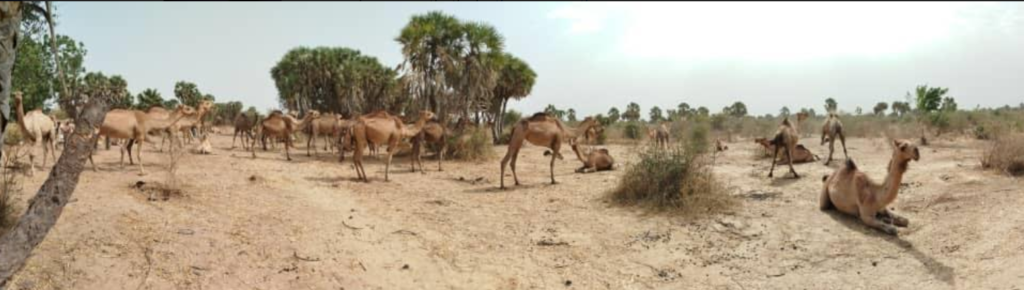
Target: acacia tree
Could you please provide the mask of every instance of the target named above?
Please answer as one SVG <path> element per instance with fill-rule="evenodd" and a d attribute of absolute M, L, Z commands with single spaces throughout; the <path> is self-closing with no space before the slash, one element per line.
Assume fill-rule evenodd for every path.
<path fill-rule="evenodd" d="M 650 110 L 649 115 L 649 121 L 652 123 L 656 123 L 661 121 L 665 119 L 664 118 L 661 108 L 657 106 L 653 106 Z"/>
<path fill-rule="evenodd" d="M 880 116 L 884 115 L 885 111 L 889 108 L 888 103 L 884 102 L 879 102 L 874 106 L 873 111 L 874 114 Z"/>
<path fill-rule="evenodd" d="M 614 107 L 610 108 L 607 114 L 607 119 L 608 117 L 609 124 L 613 124 L 619 121 L 620 117 L 620 112 L 618 108 Z"/>
<path fill-rule="evenodd" d="M 621 116 L 624 119 L 631 121 L 638 121 L 640 118 L 640 112 L 641 110 L 639 104 L 632 102 L 627 105 L 626 110 Z"/>

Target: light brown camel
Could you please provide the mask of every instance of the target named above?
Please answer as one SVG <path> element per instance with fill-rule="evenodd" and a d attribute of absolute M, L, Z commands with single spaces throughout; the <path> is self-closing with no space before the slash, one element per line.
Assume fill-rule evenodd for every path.
<path fill-rule="evenodd" d="M 324 150 L 327 151 L 332 147 L 333 141 L 338 136 L 334 133 L 338 131 L 342 120 L 340 115 L 332 113 L 321 114 L 317 111 L 317 115 L 314 119 L 311 114 L 307 114 L 307 118 L 311 118 L 303 129 L 303 131 L 309 134 L 309 138 L 307 140 L 307 156 L 312 156 L 309 149 L 313 150 L 312 155 L 317 153 L 316 139 L 322 136 L 324 140 Z"/>
<path fill-rule="evenodd" d="M 656 146 L 664 148 L 668 148 L 669 136 L 669 131 L 665 121 L 663 122 L 656 127 L 648 127 L 648 133 L 649 137 L 656 142 Z"/>
<path fill-rule="evenodd" d="M 252 153 L 252 158 L 256 158 L 256 140 L 260 140 L 265 152 L 267 149 L 267 141 L 274 142 L 280 139 L 284 139 L 285 145 L 286 159 L 291 162 L 290 149 L 293 145 L 291 135 L 300 128 L 304 126 L 305 121 L 298 121 L 293 116 L 285 114 L 279 110 L 275 110 L 256 125 L 257 138 L 253 138 L 251 142 L 250 149 Z M 308 114 L 314 114 L 318 115 L 320 113 L 312 111 Z"/>
<path fill-rule="evenodd" d="M 813 162 L 821 159 L 818 156 L 814 154 L 802 144 L 799 144 L 795 147 L 793 163 L 798 164 Z M 754 141 L 763 147 L 765 157 L 773 157 L 772 153 L 775 149 L 775 146 L 770 143 L 772 142 L 764 138 L 758 138 Z M 788 163 L 788 156 L 784 155 L 777 157 L 777 163 Z"/>
<path fill-rule="evenodd" d="M 843 126 L 837 114 L 830 112 L 828 117 L 825 121 L 822 128 L 821 145 L 823 145 L 827 142 L 829 142 L 829 154 L 825 165 L 828 165 L 833 159 L 834 146 L 836 137 L 838 136 L 844 151 L 844 156 L 849 159 L 845 142 L 845 138 L 843 130 Z"/>
<path fill-rule="evenodd" d="M 186 116 L 195 114 L 191 107 L 183 106 L 177 109 L 166 119 L 156 119 L 144 112 L 137 110 L 114 109 L 107 113 L 102 124 L 98 130 L 98 134 L 104 137 L 128 140 L 127 144 L 121 147 L 121 157 L 120 164 L 123 168 L 124 153 L 127 151 L 130 163 L 134 163 L 131 156 L 131 148 L 134 143 L 139 143 L 137 156 L 139 160 L 140 175 L 145 175 L 142 157 L 142 145 L 145 141 L 150 128 L 169 128 L 175 126 L 177 122 L 185 118 Z M 89 160 L 92 165 L 94 172 L 98 170 L 90 154 Z"/>
<path fill-rule="evenodd" d="M 362 163 L 362 150 L 367 147 L 367 142 L 372 142 L 376 144 L 388 144 L 385 171 L 385 181 L 389 181 L 389 170 L 393 155 L 397 150 L 400 141 L 404 138 L 408 138 L 417 135 L 427 121 L 435 117 L 434 113 L 427 111 L 420 111 L 419 118 L 411 128 L 407 128 L 398 117 L 393 116 L 382 110 L 356 118 L 356 123 L 351 130 L 355 140 L 355 145 L 353 158 L 359 180 L 369 182 Z"/>
<path fill-rule="evenodd" d="M 182 119 L 169 129 L 171 133 L 181 133 L 183 138 L 179 140 L 179 146 L 183 146 L 186 143 L 191 143 L 192 139 L 192 129 L 195 128 L 201 124 L 202 120 L 213 108 L 213 102 L 209 100 L 202 100 L 195 109 L 197 113 L 194 115 L 189 115 Z"/>
<path fill-rule="evenodd" d="M 589 173 L 599 171 L 612 170 L 614 164 L 614 160 L 607 149 L 603 148 L 592 150 L 587 154 L 583 154 L 579 148 L 579 144 L 571 144 L 570 146 L 578 158 L 584 165 L 576 170 L 577 173 Z M 545 156 L 551 155 L 551 151 L 546 151 Z"/>
<path fill-rule="evenodd" d="M 45 170 L 48 155 L 52 156 L 55 163 L 57 159 L 55 155 L 55 144 L 57 133 L 55 120 L 51 117 L 45 114 L 39 109 L 32 110 L 26 114 L 23 108 L 23 95 L 21 91 L 15 91 L 14 98 L 18 120 L 18 127 L 20 128 L 23 140 L 28 140 L 30 145 L 29 154 L 29 169 L 28 174 L 33 176 L 35 171 L 34 162 L 36 155 L 36 150 L 32 147 L 41 146 L 43 151 L 41 168 Z"/>
<path fill-rule="evenodd" d="M 716 151 L 720 152 L 728 150 L 728 146 L 724 144 L 721 140 L 722 139 L 716 139 L 715 141 L 715 145 Z"/>
<path fill-rule="evenodd" d="M 253 133 L 253 128 L 255 125 L 255 120 L 252 119 L 245 115 L 245 113 L 239 113 L 235 118 L 233 122 L 234 124 L 234 131 L 232 140 L 232 144 L 231 148 L 234 149 L 235 147 L 235 142 L 236 138 L 241 137 L 243 150 L 249 149 L 246 147 L 250 141 L 250 139 L 254 138 Z"/>
<path fill-rule="evenodd" d="M 147 125 L 148 135 L 158 135 L 162 136 L 161 144 L 158 146 L 158 150 L 162 152 L 163 150 L 162 146 L 165 140 L 169 140 L 167 144 L 173 144 L 173 141 L 177 139 L 174 134 L 171 134 L 171 128 L 174 118 L 181 117 L 180 122 L 185 120 L 185 118 L 194 117 L 198 112 L 192 107 L 184 105 L 180 105 L 172 111 L 169 111 L 162 107 L 158 106 L 152 106 L 145 112 L 150 120 L 165 120 L 160 122 L 150 122 Z"/>
<path fill-rule="evenodd" d="M 772 178 L 779 152 L 785 147 L 785 153 L 791 158 L 787 158 L 790 169 L 794 176 L 794 178 L 800 178 L 793 167 L 793 159 L 799 139 L 798 130 L 800 123 L 809 116 L 805 113 L 797 113 L 797 121 L 795 125 L 791 125 L 787 116 L 783 121 L 771 142 L 772 145 L 775 145 L 772 165 L 768 177 Z"/>
<path fill-rule="evenodd" d="M 521 119 L 514 125 L 510 142 L 505 156 L 501 162 L 501 179 L 500 188 L 504 190 L 504 174 L 506 165 L 511 161 L 511 170 L 516 185 L 520 185 L 516 172 L 516 162 L 519 151 L 526 141 L 537 146 L 542 146 L 551 149 L 550 175 L 552 184 L 556 184 L 554 177 L 554 165 L 556 159 L 565 159 L 560 152 L 560 148 L 563 141 L 568 141 L 570 145 L 575 144 L 577 136 L 584 132 L 592 127 L 597 127 L 601 125 L 593 118 L 586 118 L 575 129 L 564 126 L 559 119 L 546 113 L 540 112 L 530 117 Z"/>
<path fill-rule="evenodd" d="M 447 138 L 450 137 L 450 132 L 441 124 L 437 122 L 431 122 L 424 125 L 420 133 L 412 138 L 412 153 L 413 155 L 411 159 L 413 162 L 412 171 L 416 172 L 416 165 L 419 164 L 420 172 L 424 172 L 421 160 L 423 147 L 424 144 L 434 144 L 439 149 L 435 155 L 438 160 L 438 171 L 443 171 L 442 164 L 447 147 Z"/>
<path fill-rule="evenodd" d="M 864 172 L 860 171 L 851 159 L 847 159 L 844 167 L 837 169 L 833 174 L 822 177 L 824 184 L 820 198 L 820 210 L 826 210 L 834 208 L 841 212 L 858 217 L 867 225 L 893 235 L 899 234 L 895 226 L 906 227 L 909 223 L 908 219 L 891 212 L 886 207 L 896 199 L 904 173 L 908 170 L 908 165 L 911 160 L 917 161 L 921 158 L 918 148 L 907 140 L 890 140 L 893 152 L 884 181 L 880 184 L 868 178 Z"/>

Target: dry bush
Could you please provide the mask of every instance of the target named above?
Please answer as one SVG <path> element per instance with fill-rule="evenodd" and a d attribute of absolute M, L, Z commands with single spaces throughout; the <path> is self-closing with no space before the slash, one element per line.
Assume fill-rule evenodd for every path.
<path fill-rule="evenodd" d="M 448 148 L 453 159 L 469 161 L 481 161 L 490 159 L 496 155 L 494 149 L 491 136 L 488 128 L 480 127 L 482 128 L 468 128 L 463 132 L 456 135 L 448 140 Z"/>
<path fill-rule="evenodd" d="M 661 149 L 655 146 L 647 146 L 638 153 L 640 161 L 629 166 L 615 189 L 609 193 L 608 198 L 619 205 L 642 207 L 654 211 L 674 211 L 694 213 L 702 213 L 719 210 L 729 203 L 726 196 L 722 194 L 722 188 L 714 178 L 712 169 L 715 156 L 710 148 L 707 125 L 692 126 L 687 142 L 676 142 L 674 147 L 669 149 Z"/>
<path fill-rule="evenodd" d="M 1014 177 L 1024 176 L 1024 136 L 1020 135 L 1011 135 L 1009 136 L 998 137 L 983 152 L 981 159 L 981 164 L 983 168 L 993 170 L 998 170 Z"/>
<path fill-rule="evenodd" d="M 23 138 L 22 139 L 21 129 L 19 128 L 17 123 L 12 122 L 5 128 L 4 145 L 9 146 L 17 145 L 21 143 Z"/>

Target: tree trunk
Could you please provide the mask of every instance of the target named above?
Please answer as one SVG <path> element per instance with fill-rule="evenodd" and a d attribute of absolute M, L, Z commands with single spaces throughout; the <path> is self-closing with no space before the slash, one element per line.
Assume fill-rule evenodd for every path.
<path fill-rule="evenodd" d="M 21 2 L 0 2 L 0 152 L 2 152 L 3 142 L 7 125 L 10 119 L 10 108 L 9 99 L 11 91 L 11 82 L 17 47 L 17 37 L 20 32 L 21 16 Z M 3 153 L 0 153 L 1 159 Z"/>
<path fill-rule="evenodd" d="M 60 57 L 58 53 L 57 42 L 56 40 L 54 24 L 52 16 L 52 5 L 50 1 L 46 1 L 46 16 L 49 28 L 49 32 L 51 41 L 51 51 L 54 57 L 54 61 L 59 80 L 61 84 L 61 94 L 58 98 L 58 100 L 70 97 L 70 93 L 67 86 L 66 77 L 62 63 L 60 61 Z M 71 115 L 72 119 L 77 116 Z"/>

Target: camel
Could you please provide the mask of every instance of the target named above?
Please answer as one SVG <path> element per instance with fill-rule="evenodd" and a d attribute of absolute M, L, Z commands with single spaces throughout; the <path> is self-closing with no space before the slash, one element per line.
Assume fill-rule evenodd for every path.
<path fill-rule="evenodd" d="M 798 164 L 813 162 L 821 159 L 818 156 L 814 154 L 802 144 L 799 144 L 795 147 L 793 163 Z M 765 156 L 772 157 L 772 152 L 774 152 L 775 148 L 767 138 L 758 138 L 754 141 L 763 147 Z M 777 162 L 782 163 L 788 163 L 788 156 L 779 156 Z"/>
<path fill-rule="evenodd" d="M 909 223 L 908 219 L 891 212 L 886 207 L 896 200 L 902 178 L 908 167 L 910 160 L 919 161 L 920 155 L 918 148 L 907 140 L 890 140 L 893 152 L 884 181 L 880 184 L 868 178 L 866 174 L 858 169 L 856 165 L 851 159 L 847 159 L 844 167 L 837 169 L 834 173 L 823 177 L 823 187 L 820 199 L 820 209 L 824 211 L 833 208 L 843 213 L 860 217 L 863 223 L 869 226 L 897 236 L 898 232 L 894 225 L 900 227 L 906 227 Z"/>
<path fill-rule="evenodd" d="M 423 126 L 421 132 L 412 138 L 412 143 L 413 147 L 412 152 L 413 155 L 411 159 L 413 162 L 412 171 L 416 172 L 416 164 L 419 164 L 420 172 L 424 172 L 421 160 L 422 150 L 423 143 L 434 143 L 438 148 L 436 155 L 438 159 L 438 172 L 443 171 L 442 164 L 447 147 L 447 137 L 450 137 L 450 133 L 444 126 L 437 122 L 430 122 Z"/>
<path fill-rule="evenodd" d="M 142 156 L 142 144 L 146 141 L 146 137 L 151 128 L 172 128 L 181 120 L 188 116 L 196 113 L 191 107 L 185 106 L 180 106 L 166 119 L 159 119 L 139 110 L 114 109 L 107 113 L 102 124 L 98 130 L 98 134 L 104 137 L 128 140 L 126 146 L 121 146 L 121 157 L 120 164 L 123 168 L 123 163 L 125 151 L 128 152 L 130 163 L 134 163 L 131 156 L 131 148 L 135 142 L 139 143 L 139 147 L 137 156 L 139 160 L 140 175 L 146 175 L 143 164 Z M 94 171 L 98 171 L 91 155 L 90 154 L 89 160 L 92 165 Z"/>
<path fill-rule="evenodd" d="M 178 122 L 185 121 L 187 117 L 194 117 L 197 113 L 195 109 L 186 105 L 180 105 L 173 111 L 168 111 L 164 108 L 159 106 L 152 106 L 145 112 L 150 120 L 171 120 L 177 116 L 184 117 Z M 169 139 L 169 144 L 172 144 L 176 137 L 171 132 L 171 126 L 175 123 L 171 122 L 151 122 L 147 125 L 147 129 L 150 134 L 157 133 L 158 135 L 166 133 L 167 135 L 162 138 L 160 146 L 158 146 L 158 150 L 162 152 L 163 150 L 162 146 L 164 141 Z M 129 159 L 131 159 L 130 154 L 129 155 Z M 174 115 L 176 113 L 179 115 Z"/>
<path fill-rule="evenodd" d="M 586 158 L 584 158 L 584 154 L 579 151 L 579 144 L 571 144 L 570 146 L 577 156 L 580 161 L 583 162 L 583 166 L 576 170 L 577 173 L 589 173 L 599 171 L 612 170 L 614 164 L 614 160 L 610 155 L 609 151 L 604 148 L 593 150 L 586 154 Z M 551 151 L 546 151 L 545 156 L 551 155 Z"/>
<path fill-rule="evenodd" d="M 664 121 L 660 125 L 654 128 L 648 127 L 648 134 L 651 139 L 655 141 L 657 146 L 660 147 L 667 148 L 669 140 L 669 131 Z"/>
<path fill-rule="evenodd" d="M 795 126 L 790 124 L 788 117 L 785 118 L 779 128 L 771 142 L 772 145 L 775 145 L 772 165 L 768 177 L 772 178 L 779 151 L 781 151 L 784 146 L 786 148 L 785 153 L 790 157 L 787 161 L 790 167 L 790 171 L 794 174 L 794 178 L 800 178 L 793 167 L 793 159 L 799 139 L 798 130 L 800 123 L 808 117 L 808 114 L 802 112 L 797 114 L 797 121 Z"/>
<path fill-rule="evenodd" d="M 518 153 L 526 141 L 537 146 L 543 146 L 551 149 L 550 175 L 552 184 L 556 184 L 554 177 L 554 165 L 556 159 L 564 159 L 560 152 L 560 148 L 563 141 L 568 141 L 570 145 L 575 144 L 577 136 L 593 127 L 600 127 L 599 123 L 593 117 L 587 117 L 575 129 L 564 126 L 559 119 L 544 112 L 539 112 L 528 118 L 523 118 L 514 125 L 510 142 L 505 156 L 501 162 L 501 181 L 500 188 L 504 190 L 504 174 L 506 165 L 511 161 L 511 170 L 516 185 L 520 185 L 515 168 Z"/>
<path fill-rule="evenodd" d="M 197 154 L 212 154 L 212 145 L 209 140 L 208 135 L 210 133 L 200 133 L 200 141 L 198 145 L 192 151 Z"/>
<path fill-rule="evenodd" d="M 307 118 L 311 118 L 303 130 L 310 134 L 307 143 L 307 156 L 312 156 L 309 149 L 313 149 L 313 155 L 317 154 L 316 140 L 319 136 L 323 136 L 325 146 L 323 150 L 327 151 L 334 138 L 337 138 L 336 132 L 341 123 L 341 116 L 333 113 L 321 114 L 318 111 L 314 119 L 311 114 L 307 114 Z"/>
<path fill-rule="evenodd" d="M 728 150 L 728 146 L 724 144 L 721 140 L 722 139 L 716 139 L 715 142 L 715 147 L 717 152 L 720 152 Z"/>
<path fill-rule="evenodd" d="M 849 159 L 845 142 L 845 137 L 843 131 L 843 126 L 838 116 L 831 111 L 822 128 L 821 145 L 824 145 L 827 141 L 829 144 L 829 153 L 827 161 L 825 163 L 827 166 L 833 159 L 834 147 L 836 136 L 838 136 L 844 151 L 844 156 Z"/>
<path fill-rule="evenodd" d="M 243 150 L 248 149 L 247 144 L 250 139 L 254 138 L 253 133 L 253 128 L 255 124 L 255 121 L 246 116 L 244 113 L 239 113 L 234 120 L 234 131 L 232 140 L 232 144 L 231 148 L 234 149 L 235 147 L 235 141 L 237 137 L 241 136 Z"/>
<path fill-rule="evenodd" d="M 18 125 L 24 140 L 29 140 L 30 147 L 42 146 L 43 150 L 42 169 L 45 169 L 48 155 L 52 156 L 55 163 L 57 159 L 55 155 L 55 143 L 57 135 L 55 120 L 51 117 L 43 113 L 41 109 L 32 110 L 26 114 L 23 108 L 23 94 L 20 90 L 14 93 L 14 99 L 18 121 Z M 34 149 L 29 149 L 29 169 L 28 174 L 33 176 L 35 171 L 34 162 L 36 154 Z"/>
<path fill-rule="evenodd" d="M 63 120 L 57 122 L 57 127 L 58 133 L 57 144 L 60 144 L 62 147 L 66 145 L 66 137 L 73 133 L 75 125 L 74 126 L 73 120 Z"/>
<path fill-rule="evenodd" d="M 286 159 L 291 162 L 290 149 L 293 145 L 291 136 L 299 128 L 303 127 L 309 118 L 299 121 L 291 115 L 287 115 L 278 110 L 277 109 L 256 125 L 256 134 L 259 138 L 252 138 L 250 148 L 252 154 L 252 158 L 256 158 L 255 147 L 256 140 L 260 140 L 265 152 L 267 149 L 267 139 L 270 138 L 271 144 L 280 138 L 285 140 L 285 145 Z M 320 114 L 315 111 L 309 113 L 314 118 Z"/>
<path fill-rule="evenodd" d="M 593 145 L 598 143 L 598 138 L 603 132 L 603 127 L 591 127 L 584 132 L 584 140 L 585 144 Z"/>
<path fill-rule="evenodd" d="M 197 113 L 183 118 L 169 129 L 172 135 L 173 134 L 180 132 L 184 138 L 178 142 L 183 142 L 191 143 L 192 137 L 192 129 L 196 127 L 213 107 L 213 102 L 209 100 L 203 100 L 199 104 L 195 109 Z M 185 143 L 180 143 L 179 146 L 183 146 Z"/>
<path fill-rule="evenodd" d="M 419 119 L 408 129 L 397 116 L 393 116 L 382 110 L 356 118 L 357 123 L 353 126 L 351 131 L 356 141 L 353 158 L 359 180 L 369 182 L 362 163 L 362 150 L 367 147 L 367 142 L 372 142 L 376 144 L 388 144 L 385 171 L 385 181 L 389 181 L 389 170 L 393 155 L 397 149 L 401 139 L 412 137 L 419 133 L 429 119 L 433 119 L 436 115 L 429 111 L 421 111 L 419 114 Z"/>

